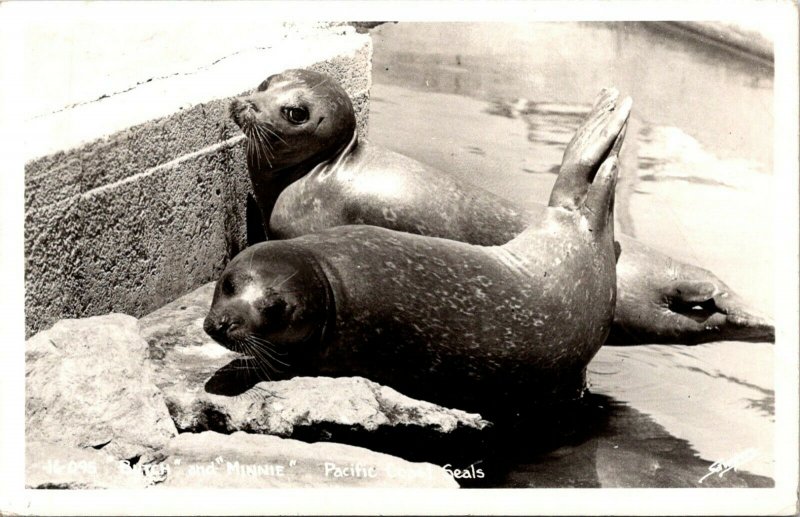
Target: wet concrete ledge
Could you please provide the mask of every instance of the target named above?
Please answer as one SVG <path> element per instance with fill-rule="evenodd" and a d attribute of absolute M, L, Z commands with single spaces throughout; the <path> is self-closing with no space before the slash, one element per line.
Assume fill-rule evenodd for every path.
<path fill-rule="evenodd" d="M 252 21 L 254 28 L 235 33 L 236 41 L 226 39 L 225 48 L 201 42 L 213 36 L 213 23 L 200 21 L 182 34 L 156 32 L 145 39 L 135 31 L 120 36 L 117 49 L 94 48 L 90 42 L 98 32 L 114 32 L 114 26 L 67 27 L 76 34 L 41 37 L 45 48 L 39 55 L 75 59 L 75 66 L 56 66 L 66 77 L 49 77 L 53 84 L 68 85 L 68 89 L 51 87 L 57 100 L 29 115 L 26 129 L 25 204 L 25 239 L 26 335 L 30 335 L 60 319 L 121 312 L 140 317 L 217 276 L 229 259 L 247 244 L 247 199 L 250 189 L 245 164 L 243 136 L 226 114 L 230 99 L 253 89 L 266 77 L 288 68 L 311 68 L 332 74 L 353 97 L 361 135 L 367 131 L 372 47 L 370 37 L 347 25 L 325 24 L 295 25 Z M 115 42 L 108 33 L 98 41 Z M 47 56 L 36 65 L 47 65 Z"/>

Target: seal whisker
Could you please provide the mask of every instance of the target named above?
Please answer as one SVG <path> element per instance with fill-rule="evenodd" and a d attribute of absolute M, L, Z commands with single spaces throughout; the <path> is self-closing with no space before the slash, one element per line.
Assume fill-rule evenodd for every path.
<path fill-rule="evenodd" d="M 262 162 L 262 158 L 266 160 L 269 168 L 272 168 L 269 158 L 266 154 L 267 151 L 262 144 L 262 137 L 258 125 L 252 125 L 248 127 L 247 135 L 248 139 L 248 150 L 247 148 L 248 156 L 254 157 L 255 164 L 258 168 Z"/>
<path fill-rule="evenodd" d="M 238 338 L 234 340 L 234 344 L 240 349 L 241 354 L 248 358 L 252 358 L 253 356 L 250 349 L 242 339 Z M 249 363 L 245 363 L 245 367 L 250 367 Z"/>
<path fill-rule="evenodd" d="M 272 168 L 272 164 L 269 158 L 271 155 L 273 159 L 275 158 L 271 151 L 271 147 L 261 131 L 260 126 L 255 126 L 255 130 L 258 137 L 257 141 L 259 150 L 263 151 L 269 167 Z M 267 145 L 260 145 L 265 144 Z"/>
<path fill-rule="evenodd" d="M 271 380 L 271 378 L 268 371 L 262 367 L 264 364 L 271 369 L 273 369 L 269 363 L 269 361 L 265 360 L 260 354 L 257 347 L 251 346 L 248 342 L 246 337 L 241 343 L 243 347 L 250 353 L 255 360 L 255 364 L 258 369 L 254 369 L 257 375 L 259 371 L 266 376 L 267 380 Z"/>
<path fill-rule="evenodd" d="M 262 156 L 267 159 L 269 165 L 269 160 L 267 156 L 267 151 L 262 144 L 262 138 L 257 125 L 254 128 L 254 144 L 260 156 Z"/>
<path fill-rule="evenodd" d="M 266 150 L 274 159 L 273 147 L 272 143 L 269 138 L 268 134 L 265 131 L 266 127 L 260 126 L 258 128 L 258 132 L 260 136 L 260 140 L 265 144 Z"/>
<path fill-rule="evenodd" d="M 263 347 L 259 347 L 257 342 L 253 341 L 248 342 L 261 353 L 273 360 L 287 367 L 291 366 L 290 365 L 273 356 L 270 352 L 272 352 L 270 348 L 265 346 Z"/>
<path fill-rule="evenodd" d="M 252 348 L 245 340 L 241 339 L 237 339 L 236 344 L 242 351 L 244 355 L 248 357 L 249 361 L 244 362 L 244 369 L 253 372 L 258 372 L 258 362 L 256 356 L 253 352 Z"/>
<path fill-rule="evenodd" d="M 289 365 L 280 360 L 273 357 L 263 348 L 258 348 L 259 353 L 263 359 L 263 360 L 269 367 L 273 372 L 280 374 L 286 372 L 281 368 L 279 368 L 270 362 L 269 359 L 271 359 L 287 367 L 288 369 Z"/>
<path fill-rule="evenodd" d="M 326 83 L 328 81 L 328 77 L 325 77 L 315 85 L 309 89 L 312 91 Z"/>
<path fill-rule="evenodd" d="M 301 292 L 305 292 L 305 290 L 300 289 L 296 289 L 294 290 L 275 290 L 274 292 L 277 294 L 291 294 Z"/>
<path fill-rule="evenodd" d="M 253 259 L 255 255 L 255 253 L 252 253 L 250 257 L 250 260 L 248 266 L 248 270 L 252 271 L 252 267 Z"/>
<path fill-rule="evenodd" d="M 266 396 L 272 397 L 280 399 L 285 399 L 286 397 L 279 396 L 274 392 L 269 390 L 265 387 L 261 386 L 261 382 L 251 388 L 250 392 L 251 390 L 255 394 L 263 393 Z"/>
<path fill-rule="evenodd" d="M 260 157 L 258 150 L 257 144 L 254 142 L 254 138 L 251 131 L 246 132 L 247 138 L 247 145 L 246 149 L 248 161 L 252 161 L 252 165 L 256 167 L 260 167 L 261 162 Z"/>
<path fill-rule="evenodd" d="M 299 271 L 300 270 L 296 270 L 296 271 L 278 283 L 271 286 L 270 285 L 270 289 L 274 289 L 282 285 L 295 276 Z"/>
<path fill-rule="evenodd" d="M 260 125 L 256 125 L 255 127 L 254 125 L 254 133 L 257 137 L 257 140 L 259 144 L 263 143 L 264 145 L 265 143 L 268 148 L 269 146 L 269 141 L 265 136 Z"/>
<path fill-rule="evenodd" d="M 284 371 L 274 366 L 270 361 L 268 357 L 264 352 L 263 348 L 260 348 L 256 346 L 252 346 L 251 348 L 256 355 L 259 361 L 259 365 L 263 364 L 264 365 L 275 373 L 284 373 Z M 268 377 L 269 381 L 272 379 Z"/>
<path fill-rule="evenodd" d="M 265 139 L 264 141 L 265 145 L 264 150 L 272 159 L 276 159 L 275 158 L 274 150 L 271 144 Z"/>
<path fill-rule="evenodd" d="M 266 344 L 272 347 L 273 347 L 277 346 L 272 342 L 260 336 L 254 335 L 256 334 L 251 334 L 249 337 L 253 340 L 259 343 Z M 285 355 L 285 353 L 280 353 L 280 355 Z"/>
<path fill-rule="evenodd" d="M 265 348 L 261 348 L 258 352 L 262 353 L 265 358 L 268 358 L 286 367 L 290 367 L 291 366 L 287 363 L 273 356 L 272 355 L 269 351 L 269 350 Z M 274 367 L 270 362 L 270 366 L 274 368 Z"/>
<path fill-rule="evenodd" d="M 275 131 L 265 124 L 264 127 L 267 131 L 285 145 L 288 146 L 288 143 Z"/>
<path fill-rule="evenodd" d="M 279 356 L 284 357 L 288 355 L 286 352 L 280 352 L 275 348 L 275 344 L 265 339 L 256 337 L 255 335 L 251 335 L 252 340 L 257 344 L 266 348 L 273 354 Z"/>

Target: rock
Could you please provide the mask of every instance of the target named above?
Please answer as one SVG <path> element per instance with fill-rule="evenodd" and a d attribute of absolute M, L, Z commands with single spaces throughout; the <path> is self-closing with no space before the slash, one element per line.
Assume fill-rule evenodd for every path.
<path fill-rule="evenodd" d="M 147 360 L 147 343 L 140 337 L 136 318 L 121 314 L 111 314 L 85 319 L 61 320 L 48 330 L 38 333 L 26 342 L 26 429 L 28 441 L 39 441 L 68 446 L 101 449 L 116 459 L 131 459 L 159 449 L 177 433 L 161 393 L 153 382 L 151 367 Z"/>
<path fill-rule="evenodd" d="M 155 368 L 155 382 L 163 391 L 172 417 L 181 432 L 199 432 L 209 430 L 224 432 L 244 431 L 298 438 L 308 441 L 329 440 L 367 446 L 412 458 L 427 458 L 425 451 L 438 451 L 445 442 L 456 447 L 479 436 L 489 423 L 477 415 L 409 398 L 392 389 L 358 377 L 347 378 L 299 377 L 281 381 L 263 382 L 268 372 L 259 372 L 248 359 L 217 344 L 202 331 L 202 323 L 210 306 L 214 285 L 208 284 L 140 319 L 141 332 L 150 345 L 150 356 Z M 409 438 L 413 438 L 415 449 L 411 451 Z"/>
<path fill-rule="evenodd" d="M 259 383 L 242 396 L 232 397 L 209 395 L 204 409 L 226 419 L 225 423 L 229 429 L 280 435 L 288 437 L 294 435 L 295 427 L 316 426 L 332 423 L 344 426 L 359 427 L 366 431 L 376 431 L 382 426 L 416 426 L 437 433 L 451 433 L 463 427 L 479 430 L 489 424 L 478 415 L 446 408 L 427 402 L 411 399 L 390 388 L 359 377 L 336 378 L 320 377 L 296 377 L 289 380 Z M 184 413 L 177 424 L 180 429 L 195 430 L 207 428 L 210 422 L 196 418 L 201 415 Z"/>
<path fill-rule="evenodd" d="M 31 489 L 87 489 L 110 488 L 145 488 L 149 483 L 139 470 L 133 469 L 127 464 L 102 451 L 53 444 L 45 442 L 34 441 L 26 443 L 26 468 L 25 487 Z"/>
<path fill-rule="evenodd" d="M 240 432 L 229 435 L 212 432 L 181 433 L 168 444 L 159 458 L 152 461 L 147 467 L 154 470 L 162 469 L 167 472 L 166 479 L 157 487 L 184 488 L 308 488 L 314 487 L 337 488 L 343 487 L 458 488 L 458 483 L 440 467 L 427 463 L 413 463 L 391 456 L 348 445 L 329 443 L 308 444 L 300 441 L 265 435 L 257 435 Z"/>
<path fill-rule="evenodd" d="M 163 390 L 181 399 L 185 395 L 204 391 L 203 387 L 208 379 L 221 368 L 241 356 L 221 346 L 214 341 L 203 331 L 202 324 L 211 304 L 215 282 L 210 282 L 140 319 L 139 326 L 142 337 L 146 340 L 149 346 L 148 355 L 154 367 L 154 382 Z"/>

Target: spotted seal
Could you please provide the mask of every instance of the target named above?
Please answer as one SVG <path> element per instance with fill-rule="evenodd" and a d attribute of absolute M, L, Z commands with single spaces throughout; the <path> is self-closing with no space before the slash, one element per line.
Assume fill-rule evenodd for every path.
<path fill-rule="evenodd" d="M 330 76 L 307 70 L 290 70 L 267 78 L 253 94 L 233 101 L 229 113 L 247 136 L 248 171 L 269 238 L 286 239 L 341 225 L 364 224 L 483 245 L 503 245 L 549 212 L 545 206 L 526 211 L 478 187 L 465 185 L 445 173 L 404 156 L 358 140 L 352 103 L 344 90 Z M 674 343 L 690 344 L 721 340 L 774 341 L 773 323 L 753 312 L 731 289 L 709 271 L 673 259 L 625 235 L 617 235 L 621 253 L 618 264 L 619 298 L 615 321 L 607 344 Z M 595 103 L 594 108 L 565 150 L 561 170 L 576 173 L 559 175 L 560 182 L 594 174 L 622 124 L 619 111 L 613 111 L 618 95 L 615 90 L 604 90 Z M 569 189 L 555 189 L 554 196 Z"/>
<path fill-rule="evenodd" d="M 247 248 L 229 263 L 218 282 L 204 328 L 211 337 L 232 350 L 248 354 L 267 365 L 287 367 L 295 375 L 361 376 L 394 388 L 410 396 L 503 420 L 505 412 L 580 395 L 585 367 L 605 341 L 612 323 L 616 298 L 615 257 L 612 213 L 620 136 L 594 178 L 568 171 L 576 177 L 557 182 L 548 209 L 520 234 L 501 246 L 484 246 L 364 225 L 340 226 L 296 238 L 264 242 Z M 620 105 L 624 122 L 631 105 Z"/>

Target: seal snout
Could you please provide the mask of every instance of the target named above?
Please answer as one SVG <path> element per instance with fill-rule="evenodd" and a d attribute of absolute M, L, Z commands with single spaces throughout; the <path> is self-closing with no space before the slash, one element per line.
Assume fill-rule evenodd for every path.
<path fill-rule="evenodd" d="M 237 99 L 232 100 L 229 109 L 229 113 L 234 122 L 242 129 L 247 125 L 251 125 L 255 120 L 255 115 L 258 110 L 257 106 L 252 102 L 245 99 Z"/>
<path fill-rule="evenodd" d="M 210 312 L 204 320 L 203 328 L 205 332 L 217 342 L 229 348 L 228 343 L 232 342 L 231 334 L 241 327 L 242 323 L 239 319 L 233 318 L 229 314 L 220 315 L 214 312 Z"/>

